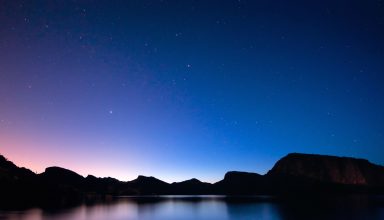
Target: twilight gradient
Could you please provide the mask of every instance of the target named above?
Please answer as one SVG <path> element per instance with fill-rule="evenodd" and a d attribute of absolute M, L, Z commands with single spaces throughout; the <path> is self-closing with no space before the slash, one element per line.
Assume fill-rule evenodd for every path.
<path fill-rule="evenodd" d="M 138 174 L 152 175 L 170 182 L 196 177 L 204 181 L 213 182 L 221 179 L 227 170 L 238 170 L 265 173 L 277 159 L 290 152 L 318 153 L 366 158 L 376 163 L 384 164 L 384 2 L 374 0 L 276 1 L 213 1 L 138 1 L 55 1 L 10 1 L 0 0 L 0 152 L 18 165 L 28 167 L 37 172 L 42 172 L 45 167 L 55 165 L 69 168 L 83 175 L 112 176 L 123 180 L 134 179 Z"/>

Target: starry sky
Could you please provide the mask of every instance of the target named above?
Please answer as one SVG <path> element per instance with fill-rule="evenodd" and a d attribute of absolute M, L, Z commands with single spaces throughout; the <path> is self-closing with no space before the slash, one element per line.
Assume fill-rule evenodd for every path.
<path fill-rule="evenodd" d="M 38 173 L 53 165 L 65 167 L 83 175 L 110 176 L 123 180 L 132 180 L 139 174 L 153 176 L 169 182 L 185 180 L 195 177 L 208 182 L 220 181 L 226 171 L 233 170 L 266 173 L 279 158 L 291 152 L 298 152 L 366 158 L 375 163 L 384 165 L 384 2 L 380 0 L 325 0 L 319 1 L 251 0 L 121 1 L 60 0 L 40 1 L 0 0 L 0 153 L 20 166 L 25 166 Z"/>

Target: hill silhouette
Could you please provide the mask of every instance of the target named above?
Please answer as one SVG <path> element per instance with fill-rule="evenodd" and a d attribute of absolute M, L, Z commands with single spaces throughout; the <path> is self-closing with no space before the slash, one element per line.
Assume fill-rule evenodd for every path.
<path fill-rule="evenodd" d="M 171 184 L 170 189 L 170 194 L 188 194 L 192 195 L 207 194 L 211 194 L 213 191 L 213 184 L 203 182 L 195 178 L 194 178 L 180 182 L 175 182 Z"/>
<path fill-rule="evenodd" d="M 375 186 L 378 185 L 384 185 L 384 167 L 370 163 L 368 160 L 345 157 L 328 156 L 307 154 L 291 153 L 279 160 L 275 165 L 268 173 L 269 176 L 282 176 L 299 177 L 311 179 L 317 181 L 342 184 L 363 185 Z"/>
<path fill-rule="evenodd" d="M 280 159 L 267 174 L 261 175 L 256 173 L 233 171 L 227 172 L 222 180 L 212 184 L 203 182 L 194 178 L 180 182 L 168 183 L 154 177 L 138 176 L 135 180 L 124 182 L 110 177 L 100 178 L 90 175 L 84 177 L 68 169 L 57 167 L 50 167 L 40 174 L 36 174 L 26 168 L 20 168 L 0 154 L 0 206 L 52 205 L 57 204 L 62 205 L 80 202 L 87 198 L 128 195 L 192 195 L 205 194 L 234 195 L 300 195 L 354 193 L 384 194 L 384 166 L 373 164 L 366 160 L 345 157 L 292 153 Z"/>

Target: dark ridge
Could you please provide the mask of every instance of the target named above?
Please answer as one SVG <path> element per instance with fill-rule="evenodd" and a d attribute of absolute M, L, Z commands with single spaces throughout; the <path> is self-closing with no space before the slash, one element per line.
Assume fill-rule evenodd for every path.
<path fill-rule="evenodd" d="M 84 179 L 84 177 L 80 175 L 73 171 L 64 168 L 58 167 L 50 167 L 46 168 L 44 173 L 40 174 L 40 177 L 44 179 L 46 181 L 51 183 L 66 184 L 70 185 L 79 186 L 82 182 Z"/>
<path fill-rule="evenodd" d="M 7 160 L 3 155 L 0 155 L 0 167 L 5 170 L 14 169 L 18 167 L 12 163 L 13 162 Z"/>
<path fill-rule="evenodd" d="M 321 182 L 341 184 L 354 185 L 364 185 L 375 186 L 384 185 L 384 167 L 370 163 L 368 160 L 362 159 L 358 159 L 347 157 L 328 156 L 309 154 L 291 153 L 279 160 L 271 170 L 266 174 L 269 176 L 292 177 L 305 178 Z"/>
<path fill-rule="evenodd" d="M 171 184 L 198 184 L 203 183 L 203 182 L 195 178 L 193 178 L 191 179 L 179 182 L 174 182 Z"/>
<path fill-rule="evenodd" d="M 230 171 L 225 174 L 224 179 L 225 180 L 239 181 L 240 182 L 244 180 L 244 179 L 251 178 L 251 179 L 254 178 L 254 179 L 262 177 L 262 175 L 256 173 L 246 172 L 234 171 Z"/>
<path fill-rule="evenodd" d="M 192 178 L 192 179 L 180 182 L 175 182 L 171 184 L 171 189 L 170 194 L 183 194 L 188 195 L 207 194 L 211 194 L 213 190 L 213 185 L 209 183 L 202 182 L 196 178 Z"/>
<path fill-rule="evenodd" d="M 140 175 L 134 180 L 130 181 L 131 184 L 156 184 L 163 185 L 167 185 L 169 184 L 165 182 L 154 177 L 150 176 L 150 177 Z"/>
<path fill-rule="evenodd" d="M 92 175 L 88 175 L 84 180 L 83 185 L 84 191 L 89 195 L 115 195 L 124 194 L 123 192 L 122 194 L 123 186 L 123 182 L 120 181 L 114 178 L 109 177 L 103 178 L 99 178 Z"/>
<path fill-rule="evenodd" d="M 143 194 L 150 195 L 155 195 L 166 194 L 168 193 L 170 184 L 158 179 L 151 176 L 149 177 L 139 175 L 136 179 L 131 181 L 127 182 L 127 186 L 136 190 L 137 193 L 143 195 Z"/>
<path fill-rule="evenodd" d="M 239 194 L 243 195 L 244 194 L 256 194 L 266 190 L 265 182 L 265 178 L 261 175 L 256 173 L 243 172 L 235 171 L 230 171 L 225 174 L 224 179 L 214 184 L 215 187 L 219 194 L 229 194 L 234 195 Z"/>
<path fill-rule="evenodd" d="M 23 167 L 21 168 L 17 167 L 14 163 L 6 159 L 4 156 L 0 155 L 0 179 L 3 178 L 13 178 L 20 179 L 31 178 L 36 174 L 32 172 L 32 171 L 28 169 Z"/>
<path fill-rule="evenodd" d="M 132 181 L 124 182 L 110 177 L 100 178 L 90 175 L 85 178 L 77 173 L 67 169 L 58 167 L 50 167 L 40 174 L 36 174 L 25 168 L 20 168 L 0 154 L 0 207 L 27 207 L 33 205 L 46 206 L 75 204 L 90 198 L 98 197 L 129 195 L 167 195 L 171 194 L 178 195 L 216 194 L 225 195 L 287 195 L 296 197 L 301 195 L 354 194 L 358 193 L 371 194 L 384 194 L 384 167 L 371 163 L 367 160 L 343 157 L 293 153 L 280 159 L 266 175 L 262 175 L 255 173 L 232 171 L 226 173 L 224 179 L 213 184 L 203 182 L 194 178 L 184 181 L 170 184 L 154 177 L 139 176 Z"/>

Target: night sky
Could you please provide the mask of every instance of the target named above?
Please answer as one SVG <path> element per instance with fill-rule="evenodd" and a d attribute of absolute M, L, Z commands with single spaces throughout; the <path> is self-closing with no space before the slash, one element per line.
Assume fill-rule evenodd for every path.
<path fill-rule="evenodd" d="M 384 4 L 382 0 L 269 1 L 263 0 L 245 1 L 202 1 L 102 1 L 30 1 L 0 0 L 0 153 L 20 166 L 25 166 L 36 172 L 43 172 L 46 167 L 54 165 L 68 168 L 83 175 L 110 176 L 123 180 L 133 180 L 138 174 L 154 176 L 169 182 L 189 179 L 193 177 L 210 182 L 219 181 L 228 170 L 237 170 L 265 174 L 279 158 L 291 152 L 325 154 L 365 158 L 375 163 L 384 164 Z"/>

